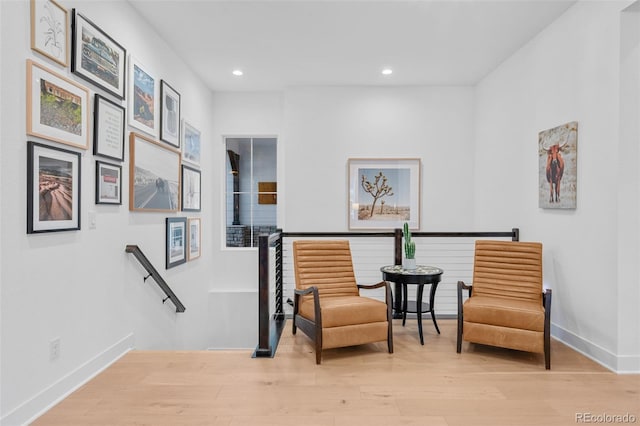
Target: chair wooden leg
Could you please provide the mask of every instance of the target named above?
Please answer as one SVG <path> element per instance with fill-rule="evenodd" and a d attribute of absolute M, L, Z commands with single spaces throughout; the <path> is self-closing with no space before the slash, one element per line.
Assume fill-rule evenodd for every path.
<path fill-rule="evenodd" d="M 461 353 L 462 337 L 463 318 L 459 315 L 458 318 L 457 337 L 457 353 Z"/>
<path fill-rule="evenodd" d="M 551 327 L 550 318 L 551 312 L 552 290 L 547 288 L 543 294 L 543 303 L 545 311 L 544 336 L 545 369 L 550 370 L 551 361 L 550 358 L 550 325 Z"/>

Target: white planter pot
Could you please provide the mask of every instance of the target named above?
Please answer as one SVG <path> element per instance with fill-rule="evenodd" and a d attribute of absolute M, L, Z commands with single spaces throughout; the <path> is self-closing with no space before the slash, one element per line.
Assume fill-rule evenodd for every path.
<path fill-rule="evenodd" d="M 416 258 L 410 259 L 405 258 L 403 261 L 403 268 L 409 270 L 415 270 L 416 268 Z"/>

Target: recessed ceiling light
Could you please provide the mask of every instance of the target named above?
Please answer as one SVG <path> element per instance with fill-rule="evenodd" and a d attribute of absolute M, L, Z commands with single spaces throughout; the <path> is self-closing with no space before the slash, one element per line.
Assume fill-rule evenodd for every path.
<path fill-rule="evenodd" d="M 232 73 L 235 76 L 241 76 L 243 75 L 243 71 L 239 69 L 235 69 L 237 70 L 233 70 Z"/>
<path fill-rule="evenodd" d="M 391 75 L 393 72 L 393 70 L 389 68 L 385 68 L 380 72 L 384 75 Z"/>

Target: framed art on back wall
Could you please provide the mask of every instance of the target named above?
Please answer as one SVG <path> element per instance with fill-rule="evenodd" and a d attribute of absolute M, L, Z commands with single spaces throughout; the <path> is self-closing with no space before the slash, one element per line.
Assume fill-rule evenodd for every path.
<path fill-rule="evenodd" d="M 394 229 L 401 228 L 406 221 L 411 229 L 420 229 L 420 181 L 421 163 L 419 158 L 397 159 L 348 159 L 348 166 L 348 213 L 350 229 Z"/>

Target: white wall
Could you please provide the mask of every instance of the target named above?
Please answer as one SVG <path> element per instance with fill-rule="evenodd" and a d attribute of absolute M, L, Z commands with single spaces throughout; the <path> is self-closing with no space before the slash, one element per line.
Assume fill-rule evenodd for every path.
<path fill-rule="evenodd" d="M 615 370 L 638 370 L 640 350 L 637 339 L 638 317 L 619 303 L 628 293 L 637 294 L 638 273 L 623 263 L 621 254 L 630 251 L 632 260 L 638 259 L 637 236 L 638 207 L 637 140 L 621 141 L 618 114 L 620 107 L 620 10 L 630 2 L 579 2 L 482 81 L 476 88 L 476 148 L 474 186 L 476 227 L 487 229 L 510 227 L 515 217 L 522 230 L 521 239 L 543 241 L 545 253 L 545 280 L 553 289 L 552 319 L 554 335 Z M 577 210 L 538 209 L 538 177 L 537 132 L 574 120 L 578 121 L 578 171 Z M 619 225 L 620 219 L 633 224 L 632 239 L 627 239 Z M 636 334 L 622 351 L 620 338 Z M 635 153 L 629 161 L 636 161 L 635 166 L 625 161 L 627 153 Z M 630 180 L 619 183 L 620 175 L 630 175 Z M 631 282 L 621 285 L 621 273 Z"/>
<path fill-rule="evenodd" d="M 422 163 L 421 231 L 471 230 L 473 211 L 471 182 L 473 175 L 473 89 L 469 87 L 410 87 L 398 88 L 350 87 L 324 87 L 320 88 L 300 88 L 287 90 L 285 100 L 285 117 L 284 166 L 285 172 L 282 199 L 285 206 L 284 221 L 286 231 L 348 231 L 347 200 L 347 163 L 349 158 L 420 158 Z M 517 224 L 511 223 L 504 229 L 510 229 Z"/>
<path fill-rule="evenodd" d="M 1 383 L 2 391 L 0 409 L 3 424 L 21 424 L 132 347 L 148 349 L 204 349 L 215 345 L 213 329 L 217 326 L 220 312 L 209 313 L 208 291 L 213 280 L 212 265 L 219 242 L 206 237 L 202 241 L 202 259 L 164 271 L 165 217 L 182 214 L 134 213 L 128 212 L 128 148 L 123 165 L 123 206 L 94 205 L 95 159 L 91 149 L 82 152 L 82 230 L 44 234 L 26 235 L 26 173 L 27 141 L 40 139 L 26 136 L 25 61 L 30 58 L 90 89 L 92 94 L 99 90 L 62 67 L 31 51 L 29 0 L 1 1 L 2 82 L 1 111 L 0 181 L 12 183 L 0 186 L 0 201 L 13 200 L 0 216 L 1 249 Z M 125 1 L 62 1 L 69 10 L 76 7 L 141 61 L 159 79 L 166 79 L 181 95 L 183 116 L 202 132 L 202 179 L 204 188 L 202 213 L 187 216 L 201 216 L 203 233 L 210 233 L 215 228 L 220 202 L 217 198 L 218 162 L 214 160 L 211 119 L 213 107 L 213 95 L 147 25 L 142 17 Z M 177 315 L 171 302 L 162 305 L 163 294 L 151 279 L 143 283 L 145 273 L 133 257 L 124 252 L 126 244 L 138 244 L 164 277 L 187 308 L 185 313 Z M 61 338 L 60 358 L 55 361 L 49 361 L 49 341 L 54 338 Z M 89 212 L 97 213 L 97 229 L 91 230 L 86 226 Z"/>

